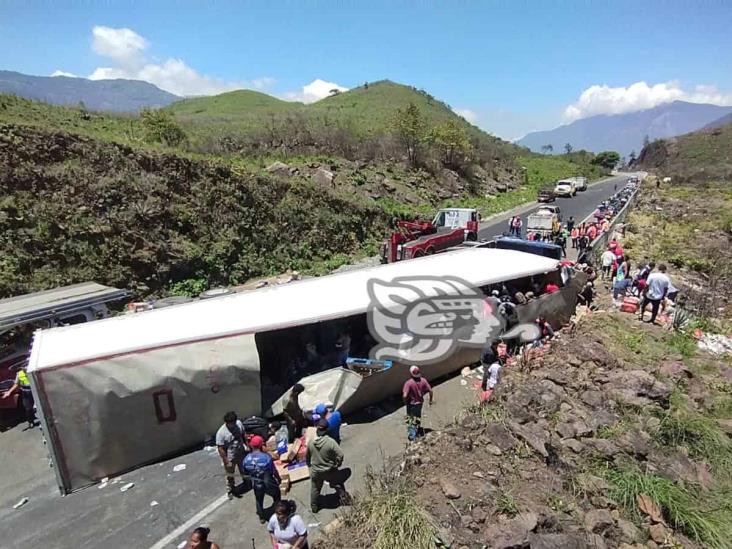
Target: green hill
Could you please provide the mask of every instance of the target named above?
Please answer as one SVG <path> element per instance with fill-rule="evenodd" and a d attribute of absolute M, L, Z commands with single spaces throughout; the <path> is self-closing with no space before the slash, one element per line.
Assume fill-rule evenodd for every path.
<path fill-rule="evenodd" d="M 199 97 L 179 101 L 172 104 L 167 108 L 180 120 L 191 121 L 207 121 L 211 119 L 230 122 L 244 121 L 256 117 L 266 115 L 270 113 L 280 113 L 297 109 L 303 106 L 301 103 L 287 102 L 257 91 L 247 90 L 238 90 L 213 96 Z"/>
<path fill-rule="evenodd" d="M 722 126 L 690 133 L 676 138 L 654 141 L 642 149 L 635 166 L 653 171 L 662 176 L 669 176 L 678 182 L 727 181 L 732 179 L 732 123 Z"/>

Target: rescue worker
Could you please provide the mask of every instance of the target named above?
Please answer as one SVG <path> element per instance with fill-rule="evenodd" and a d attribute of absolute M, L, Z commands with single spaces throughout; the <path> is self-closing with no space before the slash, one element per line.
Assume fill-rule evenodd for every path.
<path fill-rule="evenodd" d="M 265 495 L 269 495 L 275 504 L 281 499 L 280 485 L 281 479 L 279 474 L 275 466 L 272 456 L 262 451 L 264 440 L 260 435 L 254 435 L 250 440 L 249 444 L 252 451 L 243 459 L 243 468 L 246 474 L 250 477 L 254 494 L 256 506 L 256 511 L 261 523 L 264 524 L 267 520 L 264 509 L 264 499 Z"/>
<path fill-rule="evenodd" d="M 342 470 L 340 468 L 343 462 L 344 456 L 340 447 L 328 434 L 329 425 L 326 419 L 319 419 L 317 426 L 317 437 L 309 441 L 307 446 L 306 459 L 310 471 L 311 487 L 311 510 L 314 514 L 319 512 L 319 497 L 322 489 L 323 483 L 327 481 L 331 487 L 335 489 L 342 503 L 348 504 L 350 498 L 344 487 L 345 482 L 351 475 L 351 470 L 347 468 Z"/>
<path fill-rule="evenodd" d="M 242 462 L 246 449 L 244 436 L 245 432 L 243 424 L 237 417 L 236 412 L 230 411 L 225 414 L 223 419 L 224 423 L 218 430 L 215 437 L 215 442 L 225 470 L 229 499 L 233 498 L 235 494 L 235 484 L 234 479 L 235 469 L 238 468 L 243 480 L 245 479 L 245 473 L 242 467 Z"/>
<path fill-rule="evenodd" d="M 7 398 L 18 392 L 20 393 L 20 398 L 25 414 L 29 429 L 35 427 L 35 422 L 34 401 L 28 376 L 27 377 L 26 366 L 23 366 L 17 373 L 13 385 L 1 395 L 3 399 Z"/>

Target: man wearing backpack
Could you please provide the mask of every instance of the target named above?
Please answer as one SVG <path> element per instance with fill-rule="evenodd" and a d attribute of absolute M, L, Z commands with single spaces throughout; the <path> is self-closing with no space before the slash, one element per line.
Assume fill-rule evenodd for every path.
<path fill-rule="evenodd" d="M 274 459 L 267 453 L 261 451 L 264 444 L 264 440 L 260 435 L 255 435 L 250 439 L 251 452 L 244 458 L 242 466 L 245 472 L 251 479 L 256 505 L 256 511 L 261 523 L 264 524 L 267 519 L 264 510 L 264 496 L 268 495 L 273 498 L 273 502 L 276 503 L 281 500 L 281 494 L 279 486 L 281 482 L 279 474 L 274 464 Z"/>

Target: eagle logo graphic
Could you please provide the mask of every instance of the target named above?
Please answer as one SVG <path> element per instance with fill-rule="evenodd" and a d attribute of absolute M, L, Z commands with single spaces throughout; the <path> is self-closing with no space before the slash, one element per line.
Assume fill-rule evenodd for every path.
<path fill-rule="evenodd" d="M 398 277 L 389 282 L 376 279 L 368 280 L 368 291 L 370 298 L 368 317 L 369 330 L 378 344 L 371 349 L 371 358 L 423 365 L 444 360 L 463 347 L 482 348 L 486 343 L 499 337 L 509 339 L 520 336 L 523 341 L 533 341 L 539 334 L 538 327 L 532 324 L 517 325 L 506 333 L 508 320 L 503 310 L 504 306 L 497 299 L 487 296 L 458 277 Z"/>

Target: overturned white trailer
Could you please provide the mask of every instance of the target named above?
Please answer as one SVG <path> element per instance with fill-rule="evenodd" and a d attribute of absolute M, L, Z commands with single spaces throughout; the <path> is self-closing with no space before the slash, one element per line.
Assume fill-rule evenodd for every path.
<path fill-rule="evenodd" d="M 263 351 L 255 335 L 366 313 L 371 303 L 367 285 L 373 279 L 389 282 L 400 277 L 438 277 L 458 276 L 475 288 L 556 270 L 557 261 L 516 251 L 493 249 L 467 249 L 406 261 L 300 281 L 288 284 L 78 325 L 37 332 L 30 357 L 29 372 L 61 491 L 65 493 L 90 485 L 96 481 L 160 459 L 201 443 L 220 425 L 223 413 L 234 409 L 242 416 L 261 414 L 263 410 L 260 364 Z M 389 396 L 388 387 L 370 387 L 365 402 Z M 390 375 L 401 383 L 407 373 L 393 371 Z M 464 365 L 453 359 L 448 367 L 452 369 Z"/>

